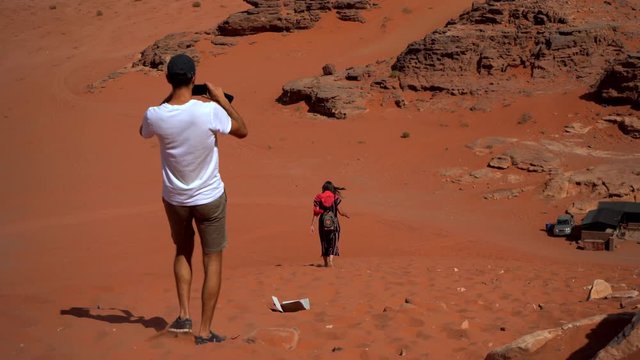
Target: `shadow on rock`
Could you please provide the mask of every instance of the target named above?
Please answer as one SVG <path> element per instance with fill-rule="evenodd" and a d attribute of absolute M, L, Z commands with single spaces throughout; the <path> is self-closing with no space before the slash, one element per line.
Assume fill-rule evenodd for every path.
<path fill-rule="evenodd" d="M 585 335 L 587 342 L 585 345 L 575 351 L 567 357 L 567 360 L 591 359 L 595 355 L 615 338 L 631 321 L 635 313 L 622 313 L 620 314 L 613 314 L 608 316 L 601 321 Z"/>

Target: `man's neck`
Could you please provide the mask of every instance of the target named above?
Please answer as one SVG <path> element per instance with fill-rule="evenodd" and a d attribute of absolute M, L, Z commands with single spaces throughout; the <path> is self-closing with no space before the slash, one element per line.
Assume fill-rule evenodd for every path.
<path fill-rule="evenodd" d="M 182 87 L 174 89 L 173 90 L 170 96 L 170 100 L 168 102 L 169 104 L 174 105 L 181 105 L 185 104 L 191 100 L 192 98 L 191 91 L 192 91 L 190 86 L 186 87 Z"/>

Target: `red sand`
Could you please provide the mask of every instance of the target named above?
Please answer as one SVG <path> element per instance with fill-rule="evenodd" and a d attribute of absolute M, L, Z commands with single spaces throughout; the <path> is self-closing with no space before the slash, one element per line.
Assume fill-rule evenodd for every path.
<path fill-rule="evenodd" d="M 535 330 L 549 328 L 595 314 L 618 312 L 616 301 L 585 302 L 587 287 L 595 278 L 638 287 L 640 245 L 628 243 L 618 252 L 584 252 L 560 239 L 547 237 L 540 229 L 570 204 L 571 199 L 554 202 L 539 199 L 541 176 L 525 175 L 526 182 L 539 187 L 513 200 L 489 201 L 481 199 L 490 184 L 460 185 L 444 182 L 439 171 L 451 167 L 483 168 L 487 163 L 463 145 L 483 136 L 506 136 L 537 140 L 541 131 L 560 134 L 571 118 L 588 118 L 602 109 L 577 97 L 585 91 L 517 98 L 512 105 L 488 113 L 416 111 L 372 105 L 370 111 L 342 122 L 308 115 L 303 105 L 281 106 L 274 102 L 286 80 L 317 75 L 325 62 L 341 68 L 388 59 L 471 4 L 467 1 L 380 0 L 381 8 L 366 12 L 367 24 L 343 23 L 328 13 L 313 30 L 288 34 L 264 34 L 238 39 L 239 44 L 220 55 L 205 41 L 199 45 L 204 55 L 197 78 L 219 84 L 236 96 L 235 104 L 248 123 L 251 135 L 246 140 L 222 139 L 221 171 L 228 190 L 230 246 L 225 254 L 223 289 L 213 325 L 223 334 L 239 337 L 223 344 L 195 348 L 189 336 L 176 338 L 153 329 L 172 321 L 178 310 L 171 270 L 172 247 L 160 199 L 159 157 L 156 142 L 142 140 L 137 133 L 143 110 L 163 99 L 169 88 L 162 77 L 132 72 L 111 82 L 96 94 L 86 93 L 86 86 L 131 63 L 140 50 L 170 32 L 204 30 L 248 6 L 240 1 L 205 1 L 199 10 L 187 2 L 65 0 L 49 10 L 50 1 L 6 2 L 0 3 L 3 82 L 1 97 L 0 164 L 2 171 L 0 234 L 0 320 L 0 358 L 145 358 L 164 359 L 207 354 L 224 359 L 391 359 L 404 348 L 409 359 L 481 359 L 490 350 Z M 353 218 L 343 222 L 342 254 L 333 270 L 309 266 L 320 262 L 318 239 L 308 233 L 312 198 L 326 178 L 348 188 L 343 206 Z M 294 351 L 241 341 L 257 328 L 298 327 L 301 340 Z M 611 128 L 605 137 L 584 136 L 585 143 L 601 149 L 629 152 L 638 145 Z M 286 298 L 310 297 L 313 310 L 291 314 L 269 312 L 270 295 Z M 195 268 L 193 313 L 198 315 L 201 268 Z M 516 119 L 527 111 L 537 120 L 522 127 Z M 283 222 L 275 223 L 264 214 L 280 214 Z M 411 298 L 416 308 L 402 308 L 405 298 Z M 588 342 L 574 337 L 572 343 L 577 349 Z M 400 139 L 402 131 L 410 131 L 410 139 Z M 141 318 L 124 317 L 123 309 Z M 461 329 L 462 321 L 469 320 L 469 329 Z"/>

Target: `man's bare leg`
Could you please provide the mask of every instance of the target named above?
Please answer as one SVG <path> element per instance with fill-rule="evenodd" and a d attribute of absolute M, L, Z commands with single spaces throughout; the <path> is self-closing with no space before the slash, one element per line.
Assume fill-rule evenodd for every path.
<path fill-rule="evenodd" d="M 330 255 L 328 258 L 328 265 L 326 266 L 330 267 L 333 267 L 333 255 Z"/>
<path fill-rule="evenodd" d="M 209 337 L 211 330 L 211 325 L 221 286 L 222 258 L 222 251 L 204 255 L 203 258 L 204 272 L 205 274 L 202 292 L 202 310 L 200 330 L 198 335 L 204 337 Z"/>
<path fill-rule="evenodd" d="M 180 309 L 179 317 L 182 319 L 190 318 L 189 306 L 190 302 L 190 292 L 192 280 L 192 275 L 191 256 L 176 254 L 174 261 L 174 273 Z"/>

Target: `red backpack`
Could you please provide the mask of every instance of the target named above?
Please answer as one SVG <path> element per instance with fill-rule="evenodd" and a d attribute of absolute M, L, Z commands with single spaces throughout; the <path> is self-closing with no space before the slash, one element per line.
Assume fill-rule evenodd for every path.
<path fill-rule="evenodd" d="M 326 192 L 322 194 L 322 205 L 325 207 L 322 217 L 321 221 L 324 232 L 333 232 L 337 231 L 338 223 L 336 214 L 335 199 L 335 195 L 327 190 Z"/>

